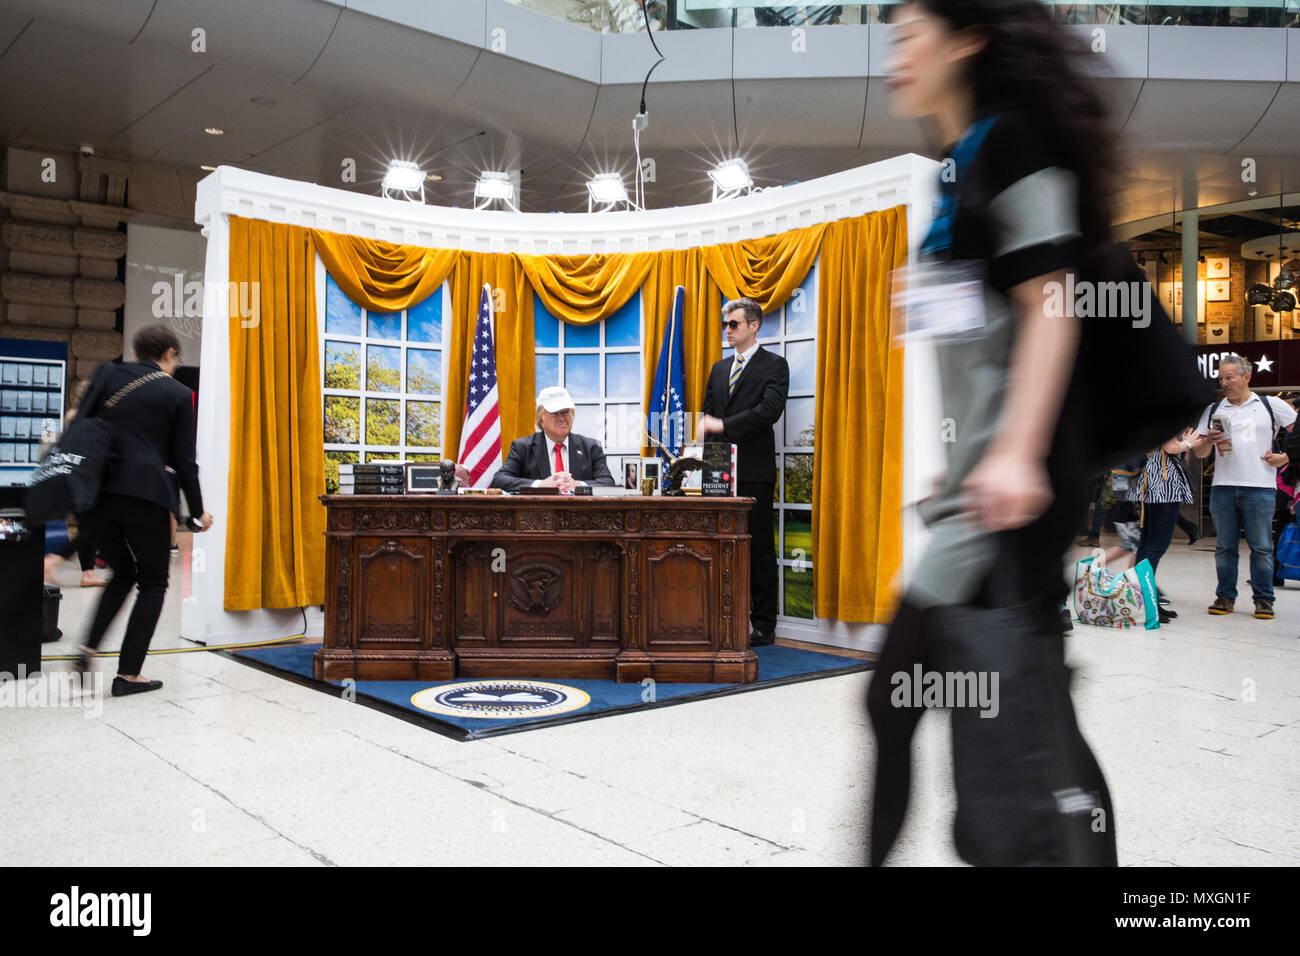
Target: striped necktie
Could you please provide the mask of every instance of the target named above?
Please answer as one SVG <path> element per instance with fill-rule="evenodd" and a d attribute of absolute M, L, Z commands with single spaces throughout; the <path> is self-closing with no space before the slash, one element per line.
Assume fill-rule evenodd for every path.
<path fill-rule="evenodd" d="M 744 359 L 740 354 L 737 353 L 729 379 L 729 396 L 733 394 L 738 379 L 741 373 Z"/>

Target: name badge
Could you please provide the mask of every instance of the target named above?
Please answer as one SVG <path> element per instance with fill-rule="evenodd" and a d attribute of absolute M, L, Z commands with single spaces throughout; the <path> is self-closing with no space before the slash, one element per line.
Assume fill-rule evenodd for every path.
<path fill-rule="evenodd" d="M 986 323 L 984 296 L 986 274 L 983 264 L 970 261 L 943 262 L 927 261 L 904 267 L 894 272 L 891 302 L 894 312 L 895 335 L 904 338 L 933 339 L 973 338 L 980 334 Z"/>

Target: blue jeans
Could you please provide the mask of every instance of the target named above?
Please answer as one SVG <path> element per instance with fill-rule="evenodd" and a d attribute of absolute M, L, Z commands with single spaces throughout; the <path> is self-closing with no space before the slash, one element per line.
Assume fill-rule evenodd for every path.
<path fill-rule="evenodd" d="M 1181 507 L 1178 502 L 1171 503 L 1146 503 L 1145 508 L 1145 521 L 1143 526 L 1138 550 L 1134 559 L 1135 563 L 1145 559 L 1150 563 L 1153 576 L 1156 574 L 1160 560 L 1167 551 L 1171 543 Z"/>
<path fill-rule="evenodd" d="M 1243 529 L 1250 549 L 1250 580 L 1254 601 L 1274 601 L 1272 578 L 1274 559 L 1272 547 L 1272 518 L 1275 505 L 1275 489 L 1216 485 L 1211 488 L 1210 507 L 1216 533 L 1216 568 L 1218 581 L 1216 595 L 1235 602 L 1237 591 L 1239 538 Z"/>

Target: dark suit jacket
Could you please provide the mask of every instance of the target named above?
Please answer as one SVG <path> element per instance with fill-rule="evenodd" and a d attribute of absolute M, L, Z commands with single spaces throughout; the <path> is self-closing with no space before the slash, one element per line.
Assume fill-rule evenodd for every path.
<path fill-rule="evenodd" d="M 786 404 L 789 382 L 788 364 L 783 357 L 760 346 L 743 369 L 733 393 L 728 397 L 728 383 L 734 359 L 725 358 L 714 364 L 708 379 L 702 411 L 723 421 L 725 430 L 722 435 L 711 434 L 702 436 L 705 441 L 721 441 L 735 444 L 737 448 L 737 476 L 740 482 L 776 482 L 774 426 L 783 413 Z"/>
<path fill-rule="evenodd" d="M 549 477 L 552 473 L 552 463 L 548 461 L 546 435 L 541 430 L 513 441 L 505 461 L 492 479 L 491 486 L 513 492 L 529 487 L 533 481 Z M 613 486 L 615 481 L 609 470 L 600 444 L 593 439 L 571 432 L 569 436 L 568 469 L 573 477 L 590 485 Z"/>
<path fill-rule="evenodd" d="M 114 427 L 113 443 L 100 491 L 137 497 L 178 512 L 177 483 L 165 469 L 173 468 L 193 517 L 204 512 L 195 459 L 196 420 L 193 391 L 169 376 L 139 386 L 110 410 L 101 406 L 128 382 L 161 369 L 154 362 L 118 363 L 104 362 L 97 369 L 77 411 L 80 418 L 97 415 Z"/>

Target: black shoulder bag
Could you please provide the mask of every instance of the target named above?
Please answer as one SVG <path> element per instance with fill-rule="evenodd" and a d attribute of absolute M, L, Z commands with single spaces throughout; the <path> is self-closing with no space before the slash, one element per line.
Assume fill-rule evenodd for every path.
<path fill-rule="evenodd" d="M 113 426 L 99 416 L 99 410 L 111 408 L 141 385 L 165 377 L 167 373 L 159 371 L 141 376 L 124 385 L 108 399 L 94 415 L 74 418 L 60 438 L 38 465 L 26 492 L 24 505 L 30 524 L 41 524 L 61 519 L 68 513 L 83 513 L 90 510 L 98 500 L 100 488 L 113 442 Z"/>

